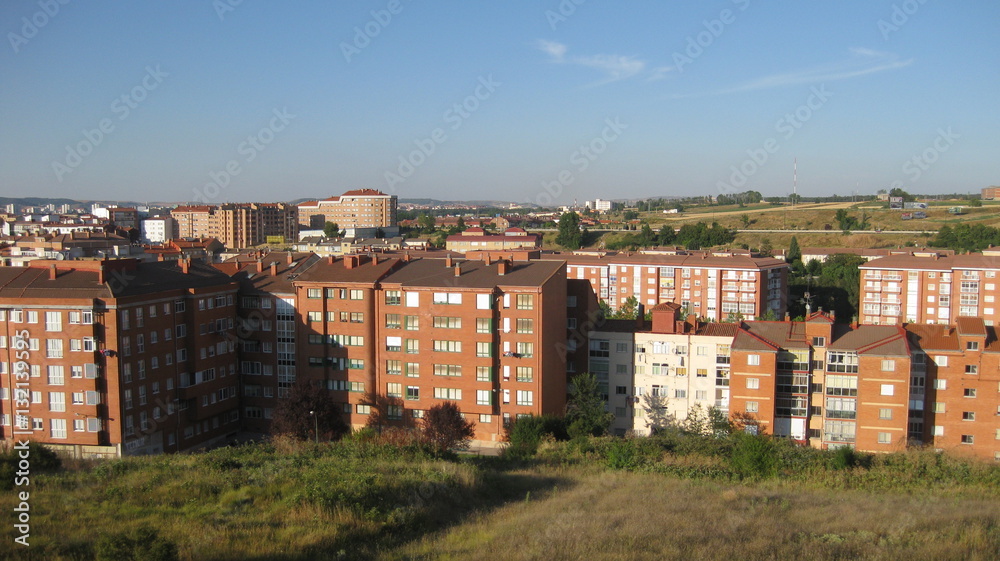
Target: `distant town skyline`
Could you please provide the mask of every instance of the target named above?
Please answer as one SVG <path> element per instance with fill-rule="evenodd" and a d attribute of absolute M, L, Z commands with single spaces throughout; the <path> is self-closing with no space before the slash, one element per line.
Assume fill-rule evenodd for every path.
<path fill-rule="evenodd" d="M 0 88 L 2 195 L 99 200 L 203 202 L 279 201 L 332 196 L 351 189 L 377 189 L 404 199 L 499 200 L 557 206 L 590 200 L 726 194 L 753 189 L 767 196 L 787 196 L 792 190 L 793 161 L 797 161 L 798 193 L 803 196 L 870 194 L 897 186 L 916 193 L 974 193 L 999 182 L 993 161 L 1000 147 L 994 97 L 1000 78 L 994 67 L 1000 51 L 992 25 L 1000 19 L 1000 5 L 984 0 L 956 3 L 909 0 L 848 1 L 832 4 L 730 0 L 673 3 L 570 0 L 422 4 L 403 0 L 278 5 L 252 0 L 183 1 L 166 4 L 4 2 L 0 15 L 6 43 L 0 50 L 4 87 Z"/>

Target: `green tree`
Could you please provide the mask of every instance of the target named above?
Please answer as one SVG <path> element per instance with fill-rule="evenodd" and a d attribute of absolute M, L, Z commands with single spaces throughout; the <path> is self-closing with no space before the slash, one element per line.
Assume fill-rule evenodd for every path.
<path fill-rule="evenodd" d="M 740 220 L 744 228 L 744 229 L 748 228 L 751 222 L 751 220 L 748 214 L 745 214 L 741 215 Z"/>
<path fill-rule="evenodd" d="M 802 254 L 797 237 L 793 236 L 791 239 L 788 251 L 786 255 L 786 261 L 789 263 L 793 263 L 797 261 L 801 261 Z"/>
<path fill-rule="evenodd" d="M 432 232 L 435 228 L 436 224 L 436 219 L 433 215 L 422 214 L 417 217 L 417 223 L 422 231 L 426 233 Z"/>
<path fill-rule="evenodd" d="M 558 224 L 558 234 L 555 241 L 559 245 L 567 249 L 572 250 L 579 249 L 582 245 L 583 235 L 580 229 L 580 225 L 579 216 L 574 212 L 566 212 L 560 218 Z"/>
<path fill-rule="evenodd" d="M 585 435 L 601 436 L 606 433 L 613 419 L 613 415 L 606 411 L 599 381 L 593 373 L 585 372 L 572 377 L 566 417 L 569 428 L 569 436 L 574 437 Z"/>
<path fill-rule="evenodd" d="M 328 238 L 334 238 L 339 236 L 340 229 L 338 224 L 333 222 L 326 222 L 323 229 L 324 236 Z"/>
<path fill-rule="evenodd" d="M 676 233 L 673 227 L 668 225 L 663 225 L 660 229 L 657 235 L 657 243 L 662 246 L 673 244 L 676 238 Z"/>
<path fill-rule="evenodd" d="M 349 428 L 343 420 L 339 405 L 333 402 L 326 391 L 322 390 L 302 378 L 291 387 L 288 398 L 279 399 L 273 415 L 272 431 L 276 434 L 285 434 L 304 440 L 316 438 L 317 425 L 319 430 L 319 438 L 326 440 L 338 439 L 348 432 Z"/>
<path fill-rule="evenodd" d="M 422 419 L 422 438 L 438 453 L 443 453 L 453 449 L 465 449 L 475 434 L 474 423 L 463 418 L 459 407 L 454 401 L 445 401 L 428 409 Z"/>

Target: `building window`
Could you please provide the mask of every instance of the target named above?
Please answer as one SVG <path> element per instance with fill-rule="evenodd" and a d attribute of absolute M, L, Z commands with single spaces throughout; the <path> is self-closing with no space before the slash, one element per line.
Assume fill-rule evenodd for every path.
<path fill-rule="evenodd" d="M 746 381 L 746 385 L 747 389 L 759 389 L 759 378 L 747 378 Z"/>
<path fill-rule="evenodd" d="M 49 365 L 47 368 L 48 381 L 49 385 L 64 385 L 65 382 L 64 377 L 64 367 L 60 365 Z"/>
<path fill-rule="evenodd" d="M 516 297 L 516 308 L 519 310 L 532 310 L 534 306 L 534 294 L 517 294 Z"/>
<path fill-rule="evenodd" d="M 435 316 L 433 319 L 433 328 L 452 329 L 461 329 L 461 317 L 451 317 Z"/>
<path fill-rule="evenodd" d="M 879 444 L 891 444 L 891 433 L 885 432 L 878 432 L 877 440 Z"/>
<path fill-rule="evenodd" d="M 879 408 L 879 420 L 890 420 L 893 418 L 892 409 L 886 408 Z"/>
<path fill-rule="evenodd" d="M 755 401 L 747 401 L 745 404 L 745 412 L 750 413 L 759 413 L 759 402 Z"/>
<path fill-rule="evenodd" d="M 881 384 L 880 391 L 880 395 L 885 396 L 894 396 L 894 384 Z"/>
<path fill-rule="evenodd" d="M 322 297 L 322 289 L 318 288 L 307 288 L 307 298 L 313 299 L 317 299 Z"/>
<path fill-rule="evenodd" d="M 387 397 L 392 398 L 400 398 L 403 396 L 402 391 L 402 383 L 387 383 Z"/>
<path fill-rule="evenodd" d="M 420 388 L 417 386 L 406 386 L 406 400 L 419 400 L 420 396 Z"/>
<path fill-rule="evenodd" d="M 461 376 L 461 365 L 435 364 L 434 367 L 434 375 L 441 376 L 447 376 L 456 377 Z"/>
<path fill-rule="evenodd" d="M 462 390 L 454 388 L 434 388 L 434 399 L 457 400 L 461 400 L 462 396 Z"/>
<path fill-rule="evenodd" d="M 66 419 L 51 419 L 50 422 L 51 437 L 55 439 L 63 439 L 67 438 Z"/>
<path fill-rule="evenodd" d="M 881 370 L 885 372 L 891 372 L 895 371 L 895 360 L 881 360 Z"/>
<path fill-rule="evenodd" d="M 390 290 L 385 292 L 385 305 L 401 305 L 401 291 L 395 290 Z"/>
<path fill-rule="evenodd" d="M 962 413 L 962 420 L 965 421 L 975 421 L 975 412 L 971 411 L 966 411 Z"/>
<path fill-rule="evenodd" d="M 532 342 L 518 342 L 516 345 L 516 352 L 518 356 L 525 358 L 531 358 L 533 355 L 533 350 L 534 346 Z"/>
<path fill-rule="evenodd" d="M 402 362 L 398 360 L 386 360 L 386 375 L 402 375 Z"/>
<path fill-rule="evenodd" d="M 371 411 L 371 406 L 369 405 L 357 404 L 356 409 L 357 414 L 364 415 L 369 415 Z"/>
<path fill-rule="evenodd" d="M 407 362 L 405 365 L 405 372 L 407 377 L 419 377 L 419 363 Z"/>
<path fill-rule="evenodd" d="M 979 342 L 977 341 L 968 341 L 966 344 L 966 350 L 974 351 L 978 351 L 979 349 Z"/>
<path fill-rule="evenodd" d="M 977 374 L 978 372 L 978 366 L 976 365 L 969 364 L 965 366 L 965 373 L 968 374 Z"/>
<path fill-rule="evenodd" d="M 489 342 L 476 342 L 476 356 L 482 358 L 487 358 L 492 356 L 492 344 Z"/>
<path fill-rule="evenodd" d="M 533 406 L 533 392 L 531 391 L 518 390 L 516 394 L 516 400 L 517 405 L 526 406 Z"/>
<path fill-rule="evenodd" d="M 516 381 L 521 382 L 533 382 L 533 367 L 522 367 L 520 366 L 516 368 Z"/>
<path fill-rule="evenodd" d="M 492 390 L 477 390 L 477 405 L 492 405 Z"/>
<path fill-rule="evenodd" d="M 392 329 L 399 329 L 402 325 L 401 318 L 401 314 L 386 314 L 385 319 L 385 327 Z"/>
<path fill-rule="evenodd" d="M 961 435 L 961 443 L 970 445 L 974 444 L 974 435 Z"/>
<path fill-rule="evenodd" d="M 857 397 L 857 376 L 846 376 L 830 375 L 826 377 L 827 382 L 826 395 L 833 396 L 846 396 Z"/>
<path fill-rule="evenodd" d="M 405 316 L 404 321 L 404 330 L 419 330 L 419 316 Z"/>
<path fill-rule="evenodd" d="M 433 350 L 439 352 L 445 352 L 460 353 L 462 350 L 462 346 L 460 341 L 439 340 L 433 340 Z"/>
<path fill-rule="evenodd" d="M 975 398 L 977 392 L 976 388 L 965 388 L 963 392 L 964 397 L 973 398 Z"/>
<path fill-rule="evenodd" d="M 311 311 L 307 313 L 308 321 L 313 322 L 319 322 L 323 321 L 323 317 L 322 312 L 318 311 Z"/>
<path fill-rule="evenodd" d="M 751 354 L 747 356 L 747 364 L 750 365 L 759 365 L 760 363 L 760 355 L 755 354 Z"/>

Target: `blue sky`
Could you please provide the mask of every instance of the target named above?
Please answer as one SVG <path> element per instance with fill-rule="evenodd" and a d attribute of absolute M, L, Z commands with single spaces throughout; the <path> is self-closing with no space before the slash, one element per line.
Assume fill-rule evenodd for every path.
<path fill-rule="evenodd" d="M 995 32 L 1000 4 L 990 0 L 954 2 L 939 0 L 808 2 L 746 0 L 609 2 L 605 0 L 270 2 L 259 0 L 183 0 L 164 2 L 7 1 L 0 4 L 0 84 L 0 195 L 160 201 L 267 201 L 328 196 L 355 188 L 377 188 L 406 198 L 477 199 L 564 203 L 575 200 L 724 193 L 752 188 L 772 197 L 790 193 L 795 159 L 800 195 L 868 193 L 895 185 L 919 193 L 972 192 L 998 183 L 1000 48 Z"/>

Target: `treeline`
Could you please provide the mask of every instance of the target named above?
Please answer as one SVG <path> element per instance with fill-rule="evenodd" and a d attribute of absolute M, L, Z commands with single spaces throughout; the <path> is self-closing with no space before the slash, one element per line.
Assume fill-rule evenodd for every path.
<path fill-rule="evenodd" d="M 679 245 L 689 249 L 698 249 L 730 244 L 735 240 L 736 232 L 713 222 L 710 226 L 703 222 L 695 224 L 684 224 L 677 232 L 670 226 L 664 225 L 655 233 L 648 224 L 644 224 L 640 230 L 633 234 L 627 234 L 606 242 L 606 248 L 610 250 L 628 249 L 633 250 L 644 247 Z"/>
<path fill-rule="evenodd" d="M 957 251 L 978 252 L 993 246 L 1000 246 L 1000 228 L 992 227 L 979 224 L 972 225 L 966 224 L 959 224 L 954 227 L 946 226 L 941 227 L 938 233 L 931 241 L 929 245 L 933 247 L 952 249 Z"/>

